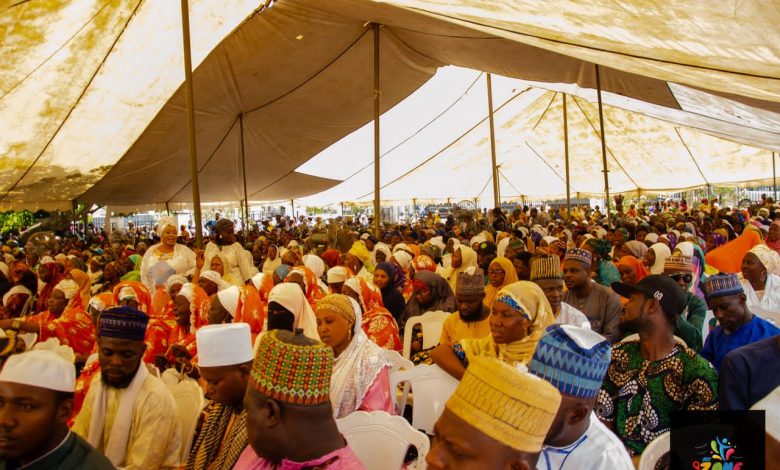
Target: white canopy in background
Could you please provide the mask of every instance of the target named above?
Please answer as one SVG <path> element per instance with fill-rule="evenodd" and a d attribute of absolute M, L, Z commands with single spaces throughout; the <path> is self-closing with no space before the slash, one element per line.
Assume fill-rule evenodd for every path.
<path fill-rule="evenodd" d="M 196 121 L 202 201 L 242 200 L 241 142 L 246 156 L 249 200 L 286 199 L 321 192 L 348 176 L 348 172 L 326 178 L 296 170 L 309 159 L 371 120 L 373 36 L 368 20 L 381 23 L 381 99 L 384 112 L 425 83 L 441 65 L 451 64 L 561 87 L 574 83 L 577 93 L 590 98 L 595 84 L 594 63 L 602 64 L 601 83 L 607 103 L 656 116 L 761 148 L 780 149 L 778 109 L 780 99 L 780 14 L 771 0 L 735 4 L 710 0 L 630 2 L 560 0 L 554 6 L 529 0 L 462 1 L 442 0 L 278 0 L 273 7 L 252 15 L 259 3 L 236 0 L 213 2 L 191 0 L 195 87 Z M 0 25 L 2 71 L 0 77 L 0 207 L 66 207 L 74 197 L 87 202 L 132 205 L 190 201 L 178 2 L 76 0 L 62 5 L 28 1 L 3 10 Z M 329 164 L 333 168 L 344 166 L 355 155 L 341 154 Z M 587 194 L 586 182 L 577 182 L 576 190 Z M 619 175 L 614 175 L 616 188 L 623 188 Z M 519 187 L 521 193 L 538 191 Z"/>

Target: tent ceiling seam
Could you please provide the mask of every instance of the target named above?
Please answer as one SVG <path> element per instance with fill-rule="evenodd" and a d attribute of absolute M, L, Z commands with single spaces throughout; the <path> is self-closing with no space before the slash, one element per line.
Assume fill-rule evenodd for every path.
<path fill-rule="evenodd" d="M 544 110 L 540 115 L 537 121 L 534 125 L 531 130 L 535 131 L 538 126 L 539 125 L 551 106 L 555 99 L 558 94 L 558 92 L 553 92 L 553 95 Z"/>
<path fill-rule="evenodd" d="M 409 175 L 418 169 L 439 156 L 446 150 L 467 135 L 473 131 L 487 120 L 489 116 L 485 116 L 473 126 L 459 136 L 444 147 L 425 160 L 403 174 L 389 182 L 381 186 L 380 189 L 383 189 Z M 532 87 L 527 87 L 527 88 L 515 94 L 495 109 L 494 113 L 500 110 L 511 102 L 522 95 L 526 92 L 532 89 Z M 374 193 L 373 189 L 372 191 L 357 198 L 357 199 L 361 199 Z"/>
<path fill-rule="evenodd" d="M 481 190 L 477 195 L 476 198 L 479 198 L 483 194 L 486 189 L 488 185 L 491 181 L 492 177 L 492 174 L 487 180 Z"/>
<path fill-rule="evenodd" d="M 606 149 L 609 154 L 620 169 L 636 188 L 640 186 L 626 170 L 623 166 L 618 160 L 610 147 L 608 143 L 606 145 Z M 573 95 L 573 100 L 580 111 L 590 126 L 599 138 L 601 138 L 600 131 L 596 129 L 594 124 L 584 111 L 584 110 L 580 104 L 577 97 Z M 613 126 L 613 128 L 617 129 L 617 126 Z M 606 126 L 605 131 L 606 133 Z"/>
<path fill-rule="evenodd" d="M 564 183 L 564 188 L 568 183 L 570 188 L 572 187 L 561 174 L 554 168 L 552 166 L 528 141 L 524 139 L 524 142 L 529 149 L 544 163 L 548 166 L 553 173 Z"/>
<path fill-rule="evenodd" d="M 419 11 L 429 16 L 440 17 L 446 18 L 456 23 L 465 23 L 479 27 L 485 27 L 511 34 L 540 40 L 593 51 L 617 55 L 634 59 L 645 60 L 653 62 L 673 65 L 701 70 L 705 70 L 736 75 L 739 76 L 756 78 L 768 80 L 780 80 L 780 77 L 726 70 L 716 67 L 695 65 L 678 62 L 670 60 L 650 57 L 640 55 L 581 44 L 578 44 L 558 39 L 553 39 L 528 33 L 513 30 L 493 25 L 487 25 L 472 20 L 460 18 L 415 7 L 411 7 L 408 9 Z M 556 52 L 581 61 L 578 57 Z M 588 63 L 592 62 L 582 61 Z"/>
<path fill-rule="evenodd" d="M 698 162 L 687 144 L 681 135 L 677 126 L 675 126 L 674 129 L 677 136 L 691 158 L 703 180 L 708 185 L 710 184 L 708 180 L 704 174 Z"/>
<path fill-rule="evenodd" d="M 95 18 L 114 0 L 108 0 L 99 8 L 97 12 L 93 15 L 55 50 L 40 63 L 37 65 L 21 79 L 0 95 L 0 100 L 4 99 L 9 94 L 17 87 L 31 76 L 47 63 L 77 36 L 91 23 L 95 20 Z M 9 6 L 11 8 L 20 5 L 18 4 Z"/>
<path fill-rule="evenodd" d="M 0 201 L 4 201 L 5 199 L 30 172 L 40 159 L 56 137 L 84 96 L 97 75 L 104 65 L 109 56 L 124 33 L 127 27 L 136 14 L 140 6 L 144 0 L 139 0 L 138 2 L 119 33 L 114 40 L 98 66 L 62 121 L 43 147 L 38 155 L 28 167 L 17 181 L 0 197 Z"/>
<path fill-rule="evenodd" d="M 202 172 L 215 155 L 229 135 L 241 117 L 238 114 L 231 124 L 226 132 L 220 140 L 216 148 L 212 152 L 204 163 L 198 169 L 198 175 Z M 179 195 L 191 182 L 191 178 L 189 178 L 181 188 L 169 198 L 165 202 L 166 204 L 171 202 L 173 198 Z"/>
<path fill-rule="evenodd" d="M 369 30 L 366 26 L 364 28 L 360 35 L 353 41 L 341 52 L 324 66 L 302 82 L 286 92 L 271 100 L 261 105 L 243 112 L 245 115 L 259 110 L 268 106 L 282 99 L 300 89 L 327 69 L 342 57 L 350 50 L 366 35 Z"/>
<path fill-rule="evenodd" d="M 432 119 L 421 127 L 411 135 L 385 152 L 380 157 L 380 159 L 388 155 L 421 133 L 425 129 L 443 116 L 448 112 L 465 97 L 476 84 L 484 73 L 482 71 L 476 78 L 458 98 Z M 342 181 L 342 183 L 351 179 L 363 171 L 373 166 L 373 162 L 371 162 L 350 175 Z"/>
<path fill-rule="evenodd" d="M 510 186 L 511 187 L 516 191 L 518 195 L 522 195 L 522 192 L 517 188 L 516 188 L 506 175 L 498 168 L 498 172 Z"/>

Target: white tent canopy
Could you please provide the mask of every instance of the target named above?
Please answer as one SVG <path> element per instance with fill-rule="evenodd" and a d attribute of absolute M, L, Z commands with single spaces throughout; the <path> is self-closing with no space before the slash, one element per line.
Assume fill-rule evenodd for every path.
<path fill-rule="evenodd" d="M 593 63 L 601 64 L 601 79 L 607 102 L 763 148 L 780 149 L 777 112 L 780 100 L 780 32 L 775 28 L 780 16 L 770 0 L 735 5 L 699 0 L 687 2 L 661 1 L 618 6 L 608 1 L 584 4 L 575 0 L 559 2 L 555 9 L 531 0 L 467 1 L 435 0 L 278 0 L 273 7 L 252 15 L 258 2 L 191 0 L 197 139 L 202 201 L 243 200 L 241 153 L 243 143 L 250 200 L 302 197 L 336 185 L 346 174 L 328 178 L 295 172 L 304 162 L 371 120 L 373 37 L 368 21 L 381 22 L 381 103 L 384 112 L 419 88 L 442 65 L 451 64 L 547 84 L 573 84 L 587 92 L 595 87 Z M 0 207 L 49 207 L 70 205 L 72 198 L 89 202 L 132 205 L 190 201 L 178 5 L 165 2 L 76 0 L 66 4 L 25 2 L 4 10 L 0 23 L 3 71 L 0 77 L 0 153 Z"/>

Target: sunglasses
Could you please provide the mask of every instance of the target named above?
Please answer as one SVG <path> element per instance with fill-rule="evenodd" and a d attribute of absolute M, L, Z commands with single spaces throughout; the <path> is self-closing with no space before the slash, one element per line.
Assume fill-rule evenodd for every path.
<path fill-rule="evenodd" d="M 677 282 L 681 280 L 686 283 L 690 283 L 691 282 L 693 278 L 691 274 L 690 274 L 676 273 L 678 274 L 673 274 L 669 276 L 672 279 Z"/>

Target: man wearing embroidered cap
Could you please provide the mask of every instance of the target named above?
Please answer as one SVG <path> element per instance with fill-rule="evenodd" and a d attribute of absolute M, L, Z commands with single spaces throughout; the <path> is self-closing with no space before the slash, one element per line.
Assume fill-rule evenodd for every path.
<path fill-rule="evenodd" d="M 540 340 L 529 366 L 529 372 L 549 382 L 560 391 L 562 401 L 547 437 L 537 466 L 539 470 L 565 469 L 592 469 L 633 470 L 634 466 L 620 439 L 613 433 L 592 413 L 596 397 L 610 362 L 611 352 L 610 344 L 605 338 L 589 329 L 568 325 L 554 325 L 547 328 L 546 333 Z"/>
<path fill-rule="evenodd" d="M 535 468 L 543 442 L 550 428 L 561 400 L 559 391 L 547 382 L 496 359 L 477 357 L 471 361 L 457 389 L 447 402 L 444 411 L 434 426 L 434 438 L 431 449 L 425 459 L 429 469 L 509 469 L 530 469 Z"/>
<path fill-rule="evenodd" d="M 530 281 L 536 283 L 543 291 L 552 308 L 555 317 L 556 323 L 590 327 L 590 323 L 584 313 L 581 312 L 572 306 L 562 301 L 564 294 L 564 288 L 563 273 L 560 266 L 560 261 L 557 255 L 541 255 L 532 257 L 530 268 Z"/>
<path fill-rule="evenodd" d="M 638 339 L 628 339 L 613 345 L 611 362 L 596 401 L 595 413 L 605 424 L 616 433 L 632 456 L 640 455 L 651 441 L 670 429 L 671 412 L 675 410 L 704 411 L 718 409 L 717 373 L 713 367 L 693 350 L 677 342 L 673 334 L 677 319 L 685 304 L 684 293 L 672 278 L 661 275 L 650 275 L 635 284 L 614 283 L 612 289 L 630 300 L 625 307 L 627 320 L 636 323 L 638 330 Z"/>
<path fill-rule="evenodd" d="M 688 346 L 697 351 L 702 348 L 702 330 L 707 307 L 704 301 L 690 290 L 693 284 L 698 281 L 693 277 L 693 262 L 691 257 L 681 255 L 668 257 L 664 263 L 664 275 L 668 276 L 677 282 L 681 289 L 685 292 L 686 300 L 686 305 L 678 320 L 674 334 L 684 340 Z"/>
<path fill-rule="evenodd" d="M 143 469 L 174 468 L 180 463 L 181 451 L 181 432 L 175 401 L 161 380 L 150 374 L 142 359 L 146 348 L 144 338 L 149 319 L 146 314 L 127 306 L 105 309 L 98 321 L 98 358 L 101 370 L 100 379 L 94 379 L 84 400 L 83 407 L 76 418 L 73 430 L 108 457 L 115 466 L 127 469 Z"/>
<path fill-rule="evenodd" d="M 462 272 L 458 273 L 455 296 L 457 303 L 458 311 L 451 314 L 444 321 L 440 340 L 440 344 L 450 345 L 463 339 L 474 339 L 484 337 L 491 333 L 489 316 L 491 307 L 483 304 L 485 296 L 484 274 L 480 268 L 471 266 Z"/>
<path fill-rule="evenodd" d="M 564 282 L 568 290 L 565 295 L 563 301 L 585 314 L 590 322 L 592 330 L 604 336 L 612 342 L 618 341 L 620 336 L 619 325 L 622 308 L 619 298 L 612 290 L 591 280 L 592 254 L 587 250 L 576 248 L 571 248 L 567 252 L 564 262 L 563 269 Z"/>
<path fill-rule="evenodd" d="M 112 463 L 80 437 L 68 429 L 67 422 L 72 412 L 75 383 L 75 368 L 72 362 L 49 350 L 34 350 L 10 356 L 0 373 L 0 469 L 25 468 L 30 470 L 75 469 L 114 469 Z"/>
<path fill-rule="evenodd" d="M 250 446 L 242 454 L 233 469 L 240 470 L 278 468 L 327 468 L 331 470 L 365 468 L 347 445 L 336 426 L 330 399 L 330 383 L 334 358 L 332 348 L 302 335 L 301 329 L 295 333 L 279 330 L 273 330 L 262 336 L 259 341 L 244 400 L 247 417 L 247 431 Z"/>
<path fill-rule="evenodd" d="M 713 275 L 705 281 L 705 290 L 708 304 L 719 324 L 708 336 L 701 351 L 701 355 L 715 366 L 719 371 L 722 361 L 728 352 L 745 345 L 780 334 L 780 329 L 766 320 L 755 315 L 748 309 L 746 296 L 738 277 L 732 274 Z"/>
<path fill-rule="evenodd" d="M 205 411 L 199 433 L 195 436 L 186 467 L 188 469 L 211 469 L 215 470 L 232 468 L 248 444 L 246 425 L 246 413 L 243 406 L 243 400 L 253 359 L 250 326 L 243 323 L 204 326 L 196 332 L 199 357 L 200 374 L 206 383 L 206 398 L 212 400 Z"/>

